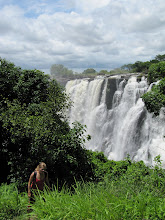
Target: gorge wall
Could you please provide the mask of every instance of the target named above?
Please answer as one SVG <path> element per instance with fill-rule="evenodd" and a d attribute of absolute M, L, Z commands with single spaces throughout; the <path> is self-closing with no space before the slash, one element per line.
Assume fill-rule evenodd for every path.
<path fill-rule="evenodd" d="M 143 160 L 148 165 L 154 165 L 154 158 L 160 154 L 161 156 L 163 166 L 165 166 L 165 113 L 164 109 L 162 109 L 159 116 L 155 117 L 147 111 L 141 97 L 149 89 L 148 87 L 147 80 L 143 77 L 141 78 L 137 75 L 119 75 L 109 77 L 97 76 L 94 80 L 88 79 L 80 79 L 68 81 L 66 85 L 66 91 L 70 95 L 73 105 L 69 113 L 70 123 L 77 121 L 87 126 L 87 134 L 91 135 L 91 140 L 86 144 L 86 148 L 95 151 L 102 151 L 109 159 L 118 160 L 122 160 L 129 154 L 131 158 L 136 161 Z"/>

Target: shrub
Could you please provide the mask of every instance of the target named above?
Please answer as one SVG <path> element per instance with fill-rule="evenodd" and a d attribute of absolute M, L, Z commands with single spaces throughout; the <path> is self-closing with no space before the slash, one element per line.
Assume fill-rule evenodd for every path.
<path fill-rule="evenodd" d="M 149 67 L 148 75 L 148 79 L 149 83 L 155 82 L 165 77 L 165 61 L 161 61 L 161 62 L 153 64 Z"/>
<path fill-rule="evenodd" d="M 152 112 L 156 115 L 160 114 L 159 113 L 161 108 L 165 106 L 165 78 L 163 79 L 156 85 L 154 85 L 152 89 L 148 92 L 143 95 L 142 98 L 148 111 L 151 112 Z"/>

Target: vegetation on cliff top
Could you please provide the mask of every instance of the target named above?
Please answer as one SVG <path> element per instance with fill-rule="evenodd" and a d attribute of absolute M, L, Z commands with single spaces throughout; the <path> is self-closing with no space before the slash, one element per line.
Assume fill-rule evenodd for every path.
<path fill-rule="evenodd" d="M 153 64 L 155 64 L 165 60 L 165 55 L 158 55 L 152 60 L 144 62 L 140 61 L 137 61 L 133 64 L 126 64 L 120 67 L 109 71 L 104 69 L 97 72 L 94 68 L 90 68 L 86 69 L 81 73 L 75 73 L 62 65 L 63 64 L 53 64 L 50 69 L 50 73 L 53 78 L 55 78 L 62 77 L 71 79 L 87 77 L 91 77 L 99 75 L 109 75 L 129 73 L 140 72 L 138 73 L 148 74 L 149 67 Z"/>

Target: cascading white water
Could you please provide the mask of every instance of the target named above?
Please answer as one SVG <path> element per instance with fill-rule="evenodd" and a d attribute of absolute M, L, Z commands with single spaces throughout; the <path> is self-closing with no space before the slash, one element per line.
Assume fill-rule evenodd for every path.
<path fill-rule="evenodd" d="M 163 108 L 159 116 L 155 117 L 147 111 L 141 97 L 148 89 L 146 78 L 142 78 L 141 81 L 137 81 L 137 76 L 123 77 L 125 76 L 114 76 L 108 78 L 98 77 L 93 80 L 85 79 L 69 81 L 66 86 L 67 93 L 70 94 L 73 105 L 71 109 L 69 117 L 71 122 L 78 121 L 83 124 L 87 125 L 87 134 L 91 135 L 91 140 L 86 144 L 86 148 L 96 151 L 102 151 L 109 159 L 118 160 L 122 160 L 129 154 L 131 158 L 137 161 L 142 160 L 147 164 L 152 165 L 154 164 L 154 158 L 160 154 L 163 161 L 165 161 L 165 137 L 164 139 L 165 131 L 165 116 Z M 165 166 L 164 162 L 162 166 Z"/>

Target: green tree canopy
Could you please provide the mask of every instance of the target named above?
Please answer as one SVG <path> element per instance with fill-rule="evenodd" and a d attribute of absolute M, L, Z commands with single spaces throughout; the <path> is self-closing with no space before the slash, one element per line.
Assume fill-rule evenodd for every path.
<path fill-rule="evenodd" d="M 161 108 L 164 107 L 165 107 L 165 78 L 164 78 L 156 85 L 154 85 L 152 89 L 148 92 L 142 96 L 142 98 L 148 111 L 151 112 L 152 112 L 156 115 L 158 115 L 160 111 Z"/>
<path fill-rule="evenodd" d="M 65 181 L 68 184 L 73 183 L 74 179 L 87 178 L 92 175 L 90 165 L 86 151 L 83 146 L 86 138 L 84 135 L 84 128 L 80 123 L 75 123 L 71 129 L 69 125 L 65 113 L 70 104 L 69 99 L 62 87 L 54 80 L 50 80 L 48 76 L 37 70 L 23 70 L 17 67 L 13 64 L 2 59 L 0 67 L 1 90 L 0 95 L 1 99 L 0 104 L 0 159 L 6 164 L 5 169 L 10 168 L 10 172 L 7 173 L 9 181 L 16 181 L 20 183 L 27 183 L 30 174 L 35 168 L 39 161 L 43 161 L 47 163 L 51 182 L 55 184 L 58 178 L 62 185 Z M 6 92 L 5 88 L 9 88 Z"/>
<path fill-rule="evenodd" d="M 133 64 L 126 64 L 122 66 L 121 65 L 121 69 L 127 70 L 130 71 L 133 69 Z"/>
<path fill-rule="evenodd" d="M 101 75 L 105 75 L 110 73 L 106 70 L 99 70 L 101 71 L 97 74 Z"/>
<path fill-rule="evenodd" d="M 161 61 L 165 61 L 165 54 L 161 55 L 157 55 L 155 58 L 156 60 Z"/>
<path fill-rule="evenodd" d="M 93 74 L 94 73 L 95 75 L 96 71 L 96 70 L 92 68 L 89 68 L 85 70 L 81 73 L 84 74 Z"/>
<path fill-rule="evenodd" d="M 20 76 L 21 74 L 21 68 L 17 67 L 12 63 L 8 62 L 4 59 L 0 58 L 0 93 L 1 99 L 4 98 L 8 98 L 10 100 L 14 100 L 12 99 L 17 98 L 17 94 L 14 89 L 14 88 L 17 84 Z"/>
<path fill-rule="evenodd" d="M 156 115 L 158 115 L 162 107 L 165 107 L 165 61 L 163 61 L 156 63 L 152 64 L 149 68 L 148 75 L 148 81 L 150 84 L 154 82 L 160 81 L 158 84 L 153 86 L 151 90 L 142 96 L 142 98 L 148 111 L 151 112 L 152 112 Z"/>
<path fill-rule="evenodd" d="M 165 61 L 161 61 L 161 62 L 153 64 L 149 67 L 148 75 L 148 79 L 149 83 L 155 82 L 159 80 L 160 79 L 164 78 L 165 76 Z"/>

